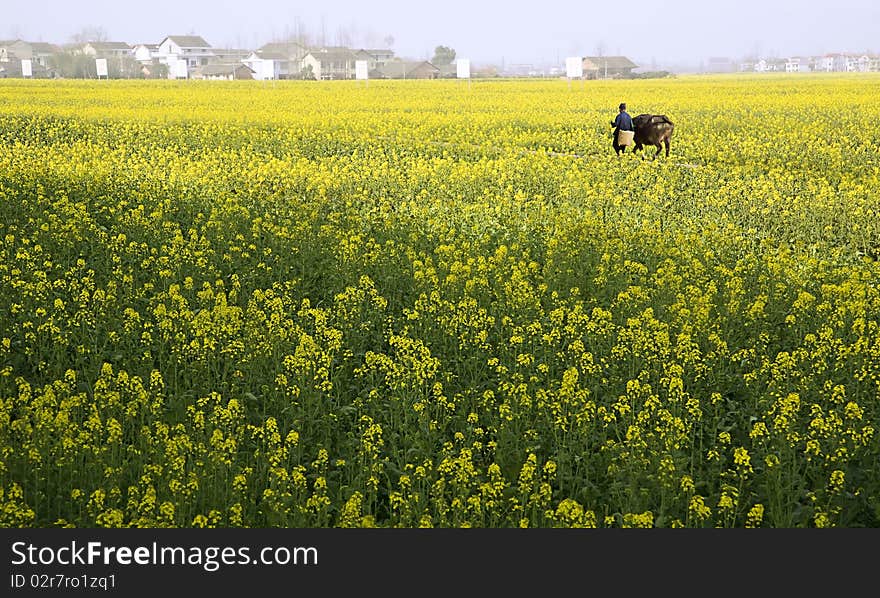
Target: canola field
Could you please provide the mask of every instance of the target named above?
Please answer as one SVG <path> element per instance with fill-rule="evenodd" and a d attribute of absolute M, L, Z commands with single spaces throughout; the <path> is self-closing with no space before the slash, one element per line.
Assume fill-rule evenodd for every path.
<path fill-rule="evenodd" d="M 0 81 L 0 526 L 143 527 L 880 527 L 880 127 L 880 76 L 730 76 L 628 81 L 233 82 Z M 676 124 L 670 157 L 613 155 L 610 123 L 623 100 L 631 113 L 664 113 Z"/>

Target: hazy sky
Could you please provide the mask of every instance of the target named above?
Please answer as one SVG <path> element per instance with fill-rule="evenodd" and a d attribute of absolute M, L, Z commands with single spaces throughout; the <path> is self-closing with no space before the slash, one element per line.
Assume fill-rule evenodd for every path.
<path fill-rule="evenodd" d="M 421 3 L 389 0 L 314 0 L 310 3 L 281 0 L 50 0 L 3 0 L 4 8 L 0 13 L 0 37 L 64 43 L 86 26 L 101 26 L 112 42 L 157 43 L 170 34 L 198 33 L 214 46 L 253 48 L 296 31 L 297 25 L 319 43 L 322 34 L 327 45 L 335 45 L 344 30 L 356 46 L 385 46 L 381 41 L 389 35 L 394 37 L 393 48 L 399 56 L 430 58 L 436 45 L 452 46 L 459 57 L 501 64 L 562 62 L 569 56 L 595 54 L 600 47 L 606 55 L 623 53 L 646 67 L 648 62 L 696 64 L 712 56 L 742 57 L 747 54 L 779 56 L 845 51 L 880 51 L 880 0 L 631 0 L 627 2 L 593 2 L 582 0 L 540 0 L 528 3 L 450 0 Z"/>

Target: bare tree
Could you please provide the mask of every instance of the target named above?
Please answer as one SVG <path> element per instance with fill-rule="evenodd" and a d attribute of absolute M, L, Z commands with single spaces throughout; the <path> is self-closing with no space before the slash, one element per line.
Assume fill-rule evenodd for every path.
<path fill-rule="evenodd" d="M 303 46 L 307 46 L 311 45 L 312 41 L 312 36 L 309 34 L 308 29 L 302 22 L 298 16 L 295 19 L 295 24 L 296 34 L 295 41 Z"/>
<path fill-rule="evenodd" d="M 354 42 L 352 33 L 347 27 L 343 26 L 337 27 L 336 40 L 336 45 L 344 47 L 352 47 Z"/>
<path fill-rule="evenodd" d="M 289 25 L 285 26 L 283 37 L 279 40 L 274 40 L 272 41 L 295 42 L 305 47 L 311 45 L 313 40 L 306 26 L 298 16 L 295 16 L 293 27 Z"/>
<path fill-rule="evenodd" d="M 381 36 L 371 29 L 368 29 L 363 35 L 363 43 L 365 47 L 375 48 L 379 47 L 382 42 Z"/>
<path fill-rule="evenodd" d="M 93 41 L 102 42 L 108 40 L 108 33 L 102 26 L 89 25 L 82 28 L 71 36 L 71 40 L 75 43 L 83 43 Z"/>

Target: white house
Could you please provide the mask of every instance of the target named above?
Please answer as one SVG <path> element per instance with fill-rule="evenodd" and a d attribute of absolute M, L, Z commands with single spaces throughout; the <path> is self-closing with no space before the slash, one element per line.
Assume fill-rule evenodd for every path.
<path fill-rule="evenodd" d="M 136 44 L 133 49 L 133 54 L 136 60 L 142 64 L 147 65 L 153 63 L 154 60 L 158 60 L 159 44 Z"/>
<path fill-rule="evenodd" d="M 827 54 L 823 56 L 817 56 L 813 57 L 813 70 L 820 72 L 832 72 L 834 69 L 834 59 L 833 55 Z"/>
<path fill-rule="evenodd" d="M 95 57 L 116 58 L 120 58 L 132 55 L 132 47 L 128 44 L 124 42 L 106 42 L 90 41 L 82 45 L 81 50 L 82 54 Z"/>
<path fill-rule="evenodd" d="M 871 57 L 867 55 L 856 56 L 854 61 L 855 63 L 855 72 L 868 72 L 870 69 Z"/>
<path fill-rule="evenodd" d="M 180 64 L 181 60 L 186 66 L 188 77 L 196 67 L 207 65 L 215 55 L 212 48 L 202 37 L 193 35 L 181 36 L 168 36 L 160 42 L 156 56 L 160 62 L 169 66 L 169 78 L 181 78 Z"/>
<path fill-rule="evenodd" d="M 755 68 L 757 72 L 786 72 L 786 60 L 771 58 L 769 59 L 762 59 L 757 62 Z"/>
<path fill-rule="evenodd" d="M 282 54 L 273 52 L 264 52 L 259 51 L 253 52 L 241 61 L 246 65 L 253 70 L 253 78 L 257 80 L 272 80 L 282 78 L 282 75 L 287 75 L 283 68 L 289 63 L 288 57 Z"/>
<path fill-rule="evenodd" d="M 850 60 L 848 55 L 842 54 L 835 54 L 833 57 L 833 70 L 836 72 L 847 72 L 850 68 Z"/>
<path fill-rule="evenodd" d="M 350 49 L 341 47 L 313 49 L 303 58 L 302 63 L 304 69 L 310 67 L 316 80 L 329 79 L 354 79 L 355 55 Z"/>
<path fill-rule="evenodd" d="M 809 58 L 805 57 L 796 57 L 798 56 L 788 58 L 785 63 L 785 73 L 799 73 L 810 72 L 811 68 Z"/>

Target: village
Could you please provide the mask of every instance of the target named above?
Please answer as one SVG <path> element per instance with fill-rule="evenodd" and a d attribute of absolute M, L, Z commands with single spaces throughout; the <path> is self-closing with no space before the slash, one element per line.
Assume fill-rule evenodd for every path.
<path fill-rule="evenodd" d="M 378 79 L 425 79 L 454 78 L 458 75 L 454 51 L 425 60 L 398 57 L 391 48 L 353 48 L 342 46 L 313 46 L 293 40 L 269 42 L 255 49 L 227 48 L 214 47 L 200 35 L 167 35 L 158 43 L 131 44 L 120 41 L 88 41 L 64 44 L 26 41 L 19 39 L 0 41 L 0 78 L 84 78 L 251 80 L 341 80 L 361 78 Z M 796 56 L 785 58 L 752 58 L 748 59 L 710 58 L 696 72 L 717 73 L 747 72 L 764 73 L 847 72 L 880 72 L 880 56 L 869 53 L 834 53 L 820 56 Z M 669 73 L 638 64 L 626 56 L 582 56 L 582 79 L 636 78 Z M 565 69 L 560 65 L 506 64 L 499 65 L 474 65 L 468 77 L 565 77 Z M 358 75 L 358 64 L 367 70 Z"/>
<path fill-rule="evenodd" d="M 96 67 L 95 60 L 105 60 L 107 78 L 193 79 L 228 80 L 344 80 L 357 78 L 357 63 L 366 63 L 366 79 L 422 79 L 455 78 L 458 74 L 454 53 L 438 54 L 431 60 L 417 60 L 395 56 L 394 50 L 386 48 L 372 49 L 337 46 L 311 46 L 293 40 L 270 42 L 256 49 L 215 48 L 199 35 L 170 35 L 157 44 L 138 44 L 110 41 L 89 41 L 61 46 L 44 42 L 0 41 L 0 78 L 20 77 L 43 78 L 97 78 L 102 76 Z M 583 57 L 583 77 L 592 79 L 629 77 L 638 66 L 625 56 Z M 515 64 L 505 71 L 493 66 L 475 67 L 471 72 L 475 77 L 508 76 L 558 76 L 563 70 L 553 67 L 539 70 L 533 65 Z"/>

